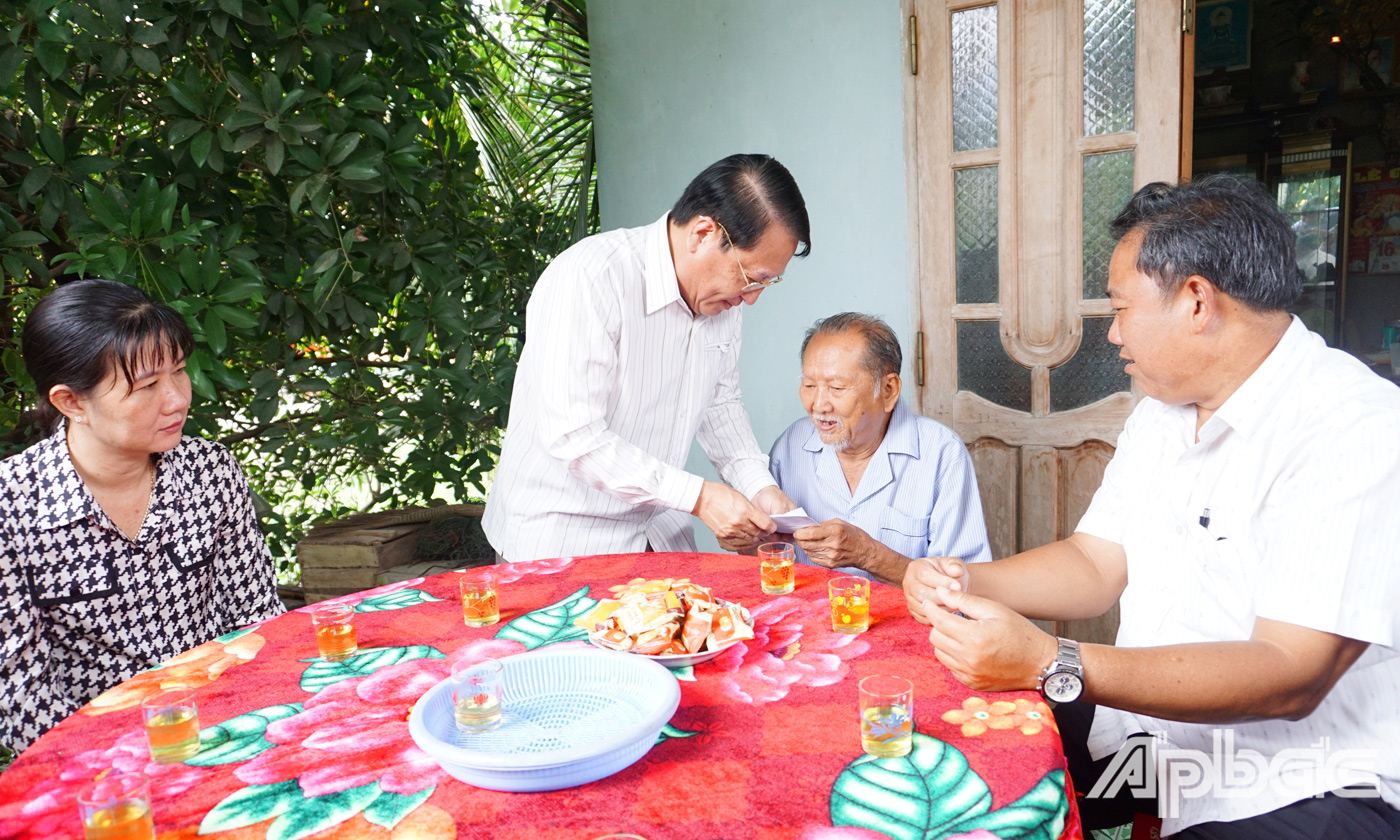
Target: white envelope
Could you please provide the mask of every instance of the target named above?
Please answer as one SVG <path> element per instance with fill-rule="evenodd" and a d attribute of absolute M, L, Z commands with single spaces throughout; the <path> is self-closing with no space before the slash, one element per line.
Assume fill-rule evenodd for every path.
<path fill-rule="evenodd" d="M 799 507 L 786 513 L 773 515 L 771 517 L 777 525 L 777 532 L 791 534 L 797 529 L 815 526 L 820 524 L 809 517 L 803 508 Z"/>

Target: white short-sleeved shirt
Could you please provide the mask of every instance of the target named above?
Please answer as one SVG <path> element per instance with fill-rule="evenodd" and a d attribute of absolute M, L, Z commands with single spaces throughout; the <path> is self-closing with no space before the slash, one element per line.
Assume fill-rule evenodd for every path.
<path fill-rule="evenodd" d="M 1289 749 L 1377 750 L 1376 779 L 1386 802 L 1400 808 L 1400 507 L 1400 390 L 1343 352 L 1331 349 L 1296 318 L 1267 359 L 1195 434 L 1196 408 L 1143 399 L 1130 417 L 1100 488 L 1077 530 L 1124 545 L 1129 579 L 1122 597 L 1118 646 L 1137 647 L 1248 639 L 1256 618 L 1267 618 L 1371 643 L 1309 717 L 1217 726 L 1170 721 L 1099 707 L 1088 743 L 1096 758 L 1111 753 L 1134 732 L 1165 732 L 1166 747 L 1212 753 L 1215 730 L 1232 729 L 1235 750 L 1251 749 L 1270 759 Z M 1204 821 L 1245 819 L 1339 786 L 1336 780 L 1299 765 L 1251 796 L 1215 795 L 1179 801 L 1180 817 L 1164 819 L 1164 835 Z M 1279 777 L 1280 758 L 1270 772 Z"/>
<path fill-rule="evenodd" d="M 973 466 L 964 444 L 955 432 L 930 418 L 914 415 L 900 399 L 892 413 L 884 438 L 871 458 L 855 492 L 851 493 L 834 448 L 823 443 L 809 417 L 796 421 L 777 439 L 770 452 L 770 470 L 784 492 L 819 523 L 838 517 L 858 527 L 883 544 L 906 557 L 953 556 L 972 563 L 992 560 Z M 871 574 L 855 567 L 842 567 L 839 572 L 871 578 Z M 799 547 L 798 561 L 810 563 Z"/>
<path fill-rule="evenodd" d="M 741 401 L 737 367 L 741 335 L 740 306 L 712 316 L 694 316 L 682 297 L 669 246 L 667 215 L 647 227 L 609 231 L 582 240 L 557 257 L 542 274 L 526 308 L 526 340 L 513 388 L 509 423 L 482 524 L 494 549 L 510 562 L 568 555 L 643 551 L 648 544 L 661 551 L 693 551 L 695 546 L 690 517 L 704 480 L 682 468 L 697 438 L 724 481 L 749 498 L 774 483 Z"/>

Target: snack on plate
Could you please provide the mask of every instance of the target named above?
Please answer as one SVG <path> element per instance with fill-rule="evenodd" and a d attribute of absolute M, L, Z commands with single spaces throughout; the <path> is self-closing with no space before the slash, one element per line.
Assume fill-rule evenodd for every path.
<path fill-rule="evenodd" d="M 649 655 L 684 655 L 719 649 L 735 641 L 754 638 L 751 617 L 742 606 L 715 598 L 708 589 L 684 579 L 636 580 L 620 588 L 617 600 L 602 600 L 590 612 L 574 621 L 575 625 L 587 630 L 594 643 L 610 649 Z"/>

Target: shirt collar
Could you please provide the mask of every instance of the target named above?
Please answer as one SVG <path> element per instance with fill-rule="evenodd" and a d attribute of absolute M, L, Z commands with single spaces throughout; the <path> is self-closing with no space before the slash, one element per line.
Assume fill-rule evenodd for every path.
<path fill-rule="evenodd" d="M 872 461 L 884 455 L 893 454 L 901 454 L 919 457 L 918 430 L 914 415 L 907 407 L 901 397 L 896 403 L 883 439 L 872 457 Z M 814 424 L 803 446 L 804 450 L 811 452 L 820 452 L 825 446 Z"/>
<path fill-rule="evenodd" d="M 1296 364 L 1301 355 L 1307 352 L 1311 345 L 1321 339 L 1310 332 L 1296 314 L 1275 347 L 1258 367 L 1226 400 L 1202 428 L 1202 440 L 1207 436 L 1207 428 L 1218 421 L 1248 437 L 1264 426 L 1273 409 L 1273 405 L 1296 373 Z"/>
<path fill-rule="evenodd" d="M 36 507 L 36 526 L 41 529 L 60 527 L 88 517 L 96 512 L 96 506 L 73 465 L 66 441 L 67 420 L 60 420 L 54 433 L 34 446 L 35 474 L 40 477 Z"/>
<path fill-rule="evenodd" d="M 35 471 L 37 475 L 52 477 L 40 485 L 36 506 L 36 525 L 41 529 L 51 529 L 68 525 L 85 518 L 96 516 L 101 512 L 73 464 L 66 440 L 67 420 L 61 420 L 52 435 L 35 445 Z M 179 446 L 158 456 L 157 484 L 148 516 L 155 516 L 159 509 L 172 506 L 176 500 L 190 496 L 194 488 L 194 479 Z"/>
<path fill-rule="evenodd" d="M 686 306 L 680 292 L 679 283 L 670 249 L 669 236 L 669 212 L 646 229 L 645 240 L 645 312 L 650 315 L 669 305 L 676 303 Z"/>
<path fill-rule="evenodd" d="M 859 484 L 851 496 L 851 504 L 856 505 L 876 494 L 895 479 L 891 456 L 898 454 L 918 457 L 919 452 L 917 423 L 901 398 L 894 408 L 884 436 L 867 464 Z M 841 487 L 846 486 L 833 449 L 823 443 L 813 424 L 812 432 L 803 446 L 806 451 L 820 454 L 824 450 L 829 453 L 818 458 L 819 475 L 824 467 L 827 471 L 826 477 L 828 481 L 842 481 Z"/>

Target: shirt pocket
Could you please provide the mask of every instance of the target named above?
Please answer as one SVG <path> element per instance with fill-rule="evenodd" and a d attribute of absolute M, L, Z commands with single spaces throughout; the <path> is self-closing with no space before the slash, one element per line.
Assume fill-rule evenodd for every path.
<path fill-rule="evenodd" d="M 160 549 L 162 555 L 183 575 L 191 574 L 211 564 L 215 555 L 212 540 L 205 536 L 188 539 L 180 538 L 164 542 Z"/>
<path fill-rule="evenodd" d="M 878 534 L 874 535 L 878 541 L 895 551 L 912 558 L 917 558 L 924 555 L 928 542 L 929 523 L 927 517 L 909 517 L 892 508 L 886 508 L 880 513 Z"/>
<path fill-rule="evenodd" d="M 1254 607 L 1258 557 L 1246 538 L 1219 536 L 1213 523 L 1209 530 L 1197 527 L 1196 540 L 1196 586 L 1193 593 L 1195 604 L 1191 610 L 1204 634 L 1212 638 L 1247 639 L 1252 632 L 1255 615 Z"/>
<path fill-rule="evenodd" d="M 39 566 L 26 566 L 26 572 L 33 602 L 40 607 L 52 607 L 61 605 L 81 603 L 111 596 L 120 591 L 115 565 L 109 557 L 89 557 L 78 559 L 64 559 Z"/>

